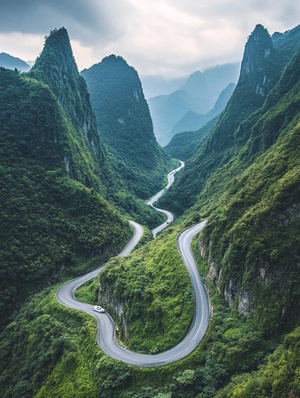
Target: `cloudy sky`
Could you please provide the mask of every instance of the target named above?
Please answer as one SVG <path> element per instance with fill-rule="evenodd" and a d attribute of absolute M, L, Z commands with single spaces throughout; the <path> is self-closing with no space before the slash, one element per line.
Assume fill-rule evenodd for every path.
<path fill-rule="evenodd" d="M 161 74 L 166 78 L 188 74 L 196 70 L 202 71 L 208 67 L 224 63 L 241 61 L 244 48 L 247 38 L 258 22 L 265 26 L 271 35 L 276 31 L 283 32 L 292 28 L 300 23 L 300 9 L 298 0 L 283 0 L 275 2 L 271 0 L 0 0 L 0 52 L 6 52 L 27 61 L 36 59 L 43 47 L 44 38 L 52 29 L 64 26 L 68 30 L 75 58 L 80 70 L 101 61 L 103 57 L 113 53 L 124 57 L 128 63 L 136 68 L 141 76 Z"/>

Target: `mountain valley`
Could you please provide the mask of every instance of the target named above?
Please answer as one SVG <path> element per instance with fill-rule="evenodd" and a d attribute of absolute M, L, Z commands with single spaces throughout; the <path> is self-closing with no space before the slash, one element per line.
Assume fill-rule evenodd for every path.
<path fill-rule="evenodd" d="M 55 29 L 46 37 L 43 50 L 30 70 L 25 73 L 0 67 L 0 192 L 1 209 L 0 270 L 1 274 L 0 305 L 0 391 L 3 398 L 89 397 L 94 398 L 269 398 L 300 397 L 300 308 L 299 304 L 300 268 L 300 27 L 272 35 L 259 23 L 248 37 L 237 81 L 224 81 L 212 70 L 195 74 L 177 90 L 147 102 L 137 71 L 120 56 L 110 55 L 79 74 L 66 28 Z M 210 300 L 210 321 L 203 339 L 193 352 L 181 360 L 155 367 L 132 366 L 107 356 L 96 343 L 97 328 L 95 319 L 89 315 L 60 305 L 55 293 L 63 283 L 107 263 L 106 268 L 76 291 L 76 299 L 92 305 L 102 305 L 115 320 L 117 343 L 132 351 L 153 355 L 165 351 L 182 341 L 193 324 L 195 303 L 191 281 L 178 251 L 177 241 L 179 233 L 206 219 L 205 227 L 192 242 L 193 253 Z M 164 221 L 164 216 L 145 205 L 145 201 L 166 186 L 166 173 L 179 166 L 179 161 L 185 161 L 185 167 L 176 174 L 174 183 L 158 201 L 158 206 L 174 212 L 175 220 L 153 240 L 151 229 Z M 173 130 L 172 137 L 159 139 L 152 112 L 156 105 L 161 109 L 165 106 L 170 115 L 169 131 Z M 132 236 L 129 220 L 140 222 L 145 230 L 144 236 L 130 256 L 117 257 Z M 224 65 L 229 75 L 233 76 L 235 68 Z M 200 90 L 194 79 L 202 81 Z M 204 88 L 209 80 L 210 90 Z"/>

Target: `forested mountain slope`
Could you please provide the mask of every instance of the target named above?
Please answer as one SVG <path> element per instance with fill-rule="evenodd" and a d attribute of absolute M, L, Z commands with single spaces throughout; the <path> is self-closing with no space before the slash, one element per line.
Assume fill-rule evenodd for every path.
<path fill-rule="evenodd" d="M 136 70 L 128 65 L 121 56 L 110 55 L 88 69 L 82 71 L 82 76 L 86 79 L 91 98 L 95 111 L 99 128 L 104 141 L 112 153 L 118 160 L 117 168 L 130 191 L 145 199 L 161 188 L 162 180 L 161 176 L 164 172 L 166 163 L 165 156 L 157 143 L 154 135 L 152 122 L 148 106 L 144 96 L 140 80 Z"/>
<path fill-rule="evenodd" d="M 44 48 L 30 72 L 29 76 L 41 81 L 48 85 L 60 103 L 72 128 L 68 143 L 64 146 L 64 150 L 62 155 L 68 175 L 72 178 L 81 182 L 87 186 L 95 189 L 103 194 L 105 198 L 112 202 L 123 212 L 124 210 L 133 217 L 137 218 L 140 222 L 149 224 L 159 222 L 159 216 L 153 215 L 133 194 L 138 193 L 142 198 L 147 198 L 161 188 L 165 163 L 162 160 L 161 150 L 157 155 L 158 149 L 155 141 L 156 155 L 164 165 L 155 162 L 150 179 L 147 173 L 139 170 L 133 170 L 108 151 L 97 122 L 85 79 L 79 73 L 73 54 L 68 33 L 65 28 L 53 30 L 46 38 Z M 149 145 L 149 138 L 146 134 L 140 138 L 139 146 L 144 147 Z M 144 112 L 139 107 L 135 112 L 135 118 L 144 118 Z M 151 161 L 153 154 L 142 157 Z M 136 183 L 139 177 L 139 184 Z"/>
<path fill-rule="evenodd" d="M 259 109 L 263 106 L 270 91 L 278 81 L 283 69 L 283 65 L 279 65 L 277 61 L 280 57 L 282 48 L 275 49 L 270 36 L 264 27 L 258 25 L 249 37 L 245 48 L 240 77 L 236 88 L 221 118 L 199 151 L 191 161 L 187 163 L 185 169 L 167 195 L 161 200 L 161 204 L 170 207 L 178 215 L 196 203 L 197 197 L 203 191 L 205 186 L 209 186 L 208 178 L 213 177 L 213 173 L 225 165 L 234 162 L 235 156 L 242 152 L 241 148 L 247 144 L 251 130 L 259 118 Z M 248 160 L 244 159 L 235 169 L 231 168 L 232 177 L 251 164 L 259 153 L 254 151 L 254 157 Z M 294 42 L 294 46 L 290 45 L 290 61 L 293 56 L 297 47 Z M 296 43 L 300 40 L 299 28 L 295 28 L 297 35 L 293 36 Z M 215 192 L 222 191 L 224 187 L 224 181 L 217 188 Z M 290 34 L 286 32 L 287 44 L 290 39 Z"/>
<path fill-rule="evenodd" d="M 50 87 L 63 109 L 68 119 L 72 125 L 74 133 L 72 137 L 73 142 L 72 155 L 69 153 L 64 153 L 64 159 L 69 176 L 82 182 L 89 186 L 96 184 L 98 189 L 105 190 L 105 186 L 101 180 L 109 178 L 108 165 L 104 158 L 104 149 L 100 141 L 100 137 L 97 127 L 95 115 L 92 109 L 85 81 L 79 73 L 73 55 L 68 34 L 65 28 L 52 31 L 45 41 L 44 49 L 29 73 L 29 76 L 43 82 Z M 90 175 L 83 175 L 81 168 L 82 166 Z M 92 182 L 93 177 L 92 174 L 96 174 L 96 179 Z M 72 159 L 74 155 L 78 158 L 76 160 Z"/>
<path fill-rule="evenodd" d="M 212 111 L 204 115 L 188 112 L 177 125 L 179 133 L 175 134 L 167 146 L 163 147 L 166 153 L 175 158 L 185 161 L 197 153 L 204 142 L 206 138 L 217 123 L 222 113 L 234 90 L 235 86 L 232 82 L 227 88 L 222 91 Z"/>
<path fill-rule="evenodd" d="M 299 79 L 300 67 L 300 50 L 298 50 L 291 61 L 286 67 L 274 88 L 269 90 L 266 86 L 256 85 L 254 77 L 260 78 L 259 71 L 266 73 L 271 66 L 268 60 L 264 66 L 252 63 L 251 58 L 255 53 L 253 47 L 259 44 L 261 54 L 272 54 L 269 40 L 259 25 L 248 40 L 243 61 L 240 81 L 234 96 L 241 91 L 250 77 L 250 85 L 253 89 L 243 103 L 240 96 L 230 101 L 226 112 L 209 138 L 205 148 L 194 158 L 183 176 L 180 190 L 175 191 L 175 196 L 183 198 L 184 206 L 189 199 L 189 194 L 194 192 L 198 195 L 196 204 L 190 212 L 196 211 L 205 216 L 210 216 L 210 220 L 204 234 L 203 249 L 211 266 L 211 272 L 226 300 L 231 305 L 236 305 L 240 312 L 248 315 L 253 313 L 257 323 L 267 335 L 275 335 L 285 328 L 294 326 L 299 313 L 298 287 L 300 282 L 298 267 L 300 242 L 297 231 L 300 227 L 299 195 L 300 179 L 299 148 L 300 83 Z M 237 121 L 232 119 L 238 98 L 241 112 L 247 114 L 247 102 L 250 109 L 250 115 L 236 127 Z M 262 104 L 253 114 L 255 93 L 258 97 L 255 103 Z M 273 81 L 268 76 L 276 76 L 271 69 L 263 81 Z M 263 95 L 264 87 L 269 95 Z M 190 180 L 188 190 L 186 181 Z"/>
<path fill-rule="evenodd" d="M 74 76 L 73 82 L 80 85 L 76 88 L 69 82 L 65 81 L 66 100 L 65 104 L 59 88 L 55 89 L 60 73 L 52 76 L 60 62 L 54 57 L 28 75 L 0 68 L 1 104 L 0 124 L 1 216 L 1 251 L 1 327 L 15 310 L 29 294 L 60 279 L 65 273 L 74 274 L 76 266 L 96 255 L 102 261 L 112 254 L 117 254 L 130 235 L 130 229 L 125 219 L 105 200 L 103 195 L 107 190 L 105 179 L 105 166 L 99 137 L 93 121 L 94 117 L 92 112 L 83 78 L 77 80 L 72 57 L 70 62 L 70 53 L 64 57 L 65 63 L 64 68 L 66 76 Z M 63 44 L 63 48 L 68 48 L 69 43 L 66 30 L 54 31 L 46 41 L 45 47 L 40 59 L 45 59 L 51 52 L 53 40 Z M 73 102 L 67 102 L 73 98 L 74 91 L 77 95 Z M 44 82 L 32 78 L 33 75 Z"/>
<path fill-rule="evenodd" d="M 194 131 L 187 131 L 179 133 L 174 136 L 170 142 L 164 149 L 166 153 L 175 158 L 179 159 L 183 161 L 187 161 L 196 154 L 205 143 L 207 137 L 211 132 L 218 122 L 221 116 L 222 115 L 218 115 L 203 126 L 199 129 Z"/>

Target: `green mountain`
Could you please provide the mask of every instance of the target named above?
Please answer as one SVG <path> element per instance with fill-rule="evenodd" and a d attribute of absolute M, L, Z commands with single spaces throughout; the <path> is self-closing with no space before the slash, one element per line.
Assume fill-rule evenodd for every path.
<path fill-rule="evenodd" d="M 164 155 L 157 143 L 154 135 L 152 122 L 148 106 L 144 96 L 140 80 L 135 69 L 129 66 L 123 58 L 119 56 L 111 55 L 89 69 L 82 71 L 82 75 L 86 80 L 94 107 L 101 136 L 111 152 L 118 160 L 117 168 L 130 191 L 145 199 L 150 196 L 161 187 L 162 181 L 161 175 L 165 164 Z"/>
<path fill-rule="evenodd" d="M 168 195 L 163 198 L 161 203 L 170 206 L 178 215 L 196 203 L 198 193 L 203 190 L 208 179 L 218 169 L 231 161 L 246 143 L 249 138 L 250 131 L 254 122 L 259 116 L 258 110 L 262 107 L 270 91 L 279 79 L 284 66 L 279 69 L 276 60 L 280 59 L 281 50 L 284 46 L 276 50 L 273 45 L 272 40 L 266 29 L 258 24 L 249 38 L 245 48 L 240 77 L 236 88 L 225 109 L 224 113 L 204 144 L 191 163 L 187 165 L 184 172 L 170 191 Z M 248 162 L 243 161 L 240 166 L 243 169 L 251 163 L 253 159 Z M 290 60 L 293 55 L 295 46 L 291 46 Z M 295 37 L 295 41 L 299 40 L 299 33 Z M 237 168 L 236 173 L 242 171 Z M 289 40 L 289 33 L 286 38 Z M 294 29 L 299 32 L 298 28 Z"/>
<path fill-rule="evenodd" d="M 106 190 L 105 169 L 109 170 L 105 163 L 92 109 L 89 101 L 84 80 L 80 77 L 75 65 L 66 30 L 53 31 L 46 40 L 44 49 L 33 70 L 27 75 L 1 68 L 0 73 L 1 96 L 0 135 L 1 144 L 0 157 L 1 183 L 1 281 L 1 326 L 6 323 L 13 311 L 21 305 L 29 294 L 61 279 L 64 274 L 74 275 L 77 267 L 84 267 L 88 259 L 99 255 L 99 261 L 103 261 L 112 254 L 116 254 L 122 248 L 130 234 L 130 230 L 126 221 L 104 197 Z M 58 85 L 63 72 L 65 77 L 65 86 Z M 64 63 L 61 62 L 61 54 L 64 54 Z M 59 89 L 68 92 L 63 95 Z"/>
<path fill-rule="evenodd" d="M 272 70 L 269 56 L 279 57 L 264 27 L 258 25 L 250 37 L 246 46 L 239 83 L 228 105 L 225 113 L 199 152 L 186 167 L 179 186 L 169 196 L 177 199 L 177 204 L 182 203 L 185 208 L 194 201 L 194 210 L 200 211 L 204 215 L 210 215 L 210 220 L 204 234 L 206 255 L 216 282 L 230 305 L 236 305 L 241 313 L 252 314 L 258 325 L 268 335 L 274 335 L 294 325 L 299 312 L 297 301 L 299 278 L 296 265 L 299 257 L 299 243 L 296 231 L 299 227 L 298 197 L 299 185 L 299 162 L 297 154 L 299 150 L 299 77 L 300 54 L 298 50 L 275 85 L 275 79 L 278 74 L 277 65 Z M 244 117 L 238 124 L 236 103 Z M 248 97 L 241 96 L 247 86 Z M 285 244 L 281 244 L 282 238 Z"/>
<path fill-rule="evenodd" d="M 107 199 L 115 204 L 122 212 L 126 211 L 132 217 L 136 217 L 140 222 L 152 225 L 159 222 L 160 218 L 153 215 L 150 209 L 145 209 L 143 203 L 127 191 L 132 186 L 131 192 L 140 194 L 141 197 L 147 198 L 161 188 L 162 179 L 161 164 L 155 164 L 156 168 L 151 175 L 152 179 L 150 183 L 145 171 L 128 167 L 122 162 L 109 153 L 104 142 L 104 137 L 100 136 L 96 118 L 90 99 L 85 79 L 79 73 L 73 55 L 67 30 L 62 28 L 52 32 L 46 39 L 44 49 L 29 73 L 30 76 L 43 82 L 49 86 L 57 98 L 73 128 L 69 143 L 65 147 L 62 155 L 66 170 L 70 177 L 102 193 Z M 136 119 L 140 110 L 136 109 Z M 145 113 L 140 113 L 142 119 Z M 139 184 L 136 183 L 139 177 Z M 155 142 L 155 150 L 157 146 Z"/>
<path fill-rule="evenodd" d="M 86 84 L 84 79 L 79 74 L 73 55 L 68 34 L 66 29 L 62 28 L 53 32 L 46 38 L 44 49 L 29 73 L 29 76 L 42 82 L 49 86 L 59 102 L 71 123 L 75 131 L 73 137 L 72 150 L 64 153 L 64 160 L 69 176 L 84 183 L 85 185 L 92 186 L 96 185 L 98 189 L 102 189 L 99 181 L 106 179 L 109 174 L 105 162 L 103 145 L 101 145 L 99 133 L 97 129 L 96 119 L 90 102 Z"/>

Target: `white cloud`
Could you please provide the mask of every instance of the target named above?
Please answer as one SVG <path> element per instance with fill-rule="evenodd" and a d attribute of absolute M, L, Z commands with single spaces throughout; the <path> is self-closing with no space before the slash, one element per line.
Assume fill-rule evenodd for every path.
<path fill-rule="evenodd" d="M 188 0 L 68 0 L 34 0 L 28 1 L 10 0 L 1 5 L 0 24 L 0 51 L 8 52 L 25 60 L 34 59 L 42 49 L 43 36 L 49 34 L 50 30 L 64 26 L 68 31 L 73 47 L 73 52 L 80 70 L 100 61 L 104 57 L 112 53 L 122 56 L 143 75 L 160 73 L 166 76 L 186 74 L 198 69 L 202 70 L 207 67 L 222 63 L 241 61 L 247 38 L 257 23 L 263 24 L 270 32 L 287 30 L 297 25 L 298 11 L 294 0 L 279 2 L 255 0 L 204 0 L 200 1 Z"/>
<path fill-rule="evenodd" d="M 0 52 L 5 52 L 15 57 L 20 58 L 26 62 L 29 61 L 34 61 L 42 50 L 43 49 L 44 35 L 26 34 L 18 32 L 8 33 L 0 33 Z"/>

